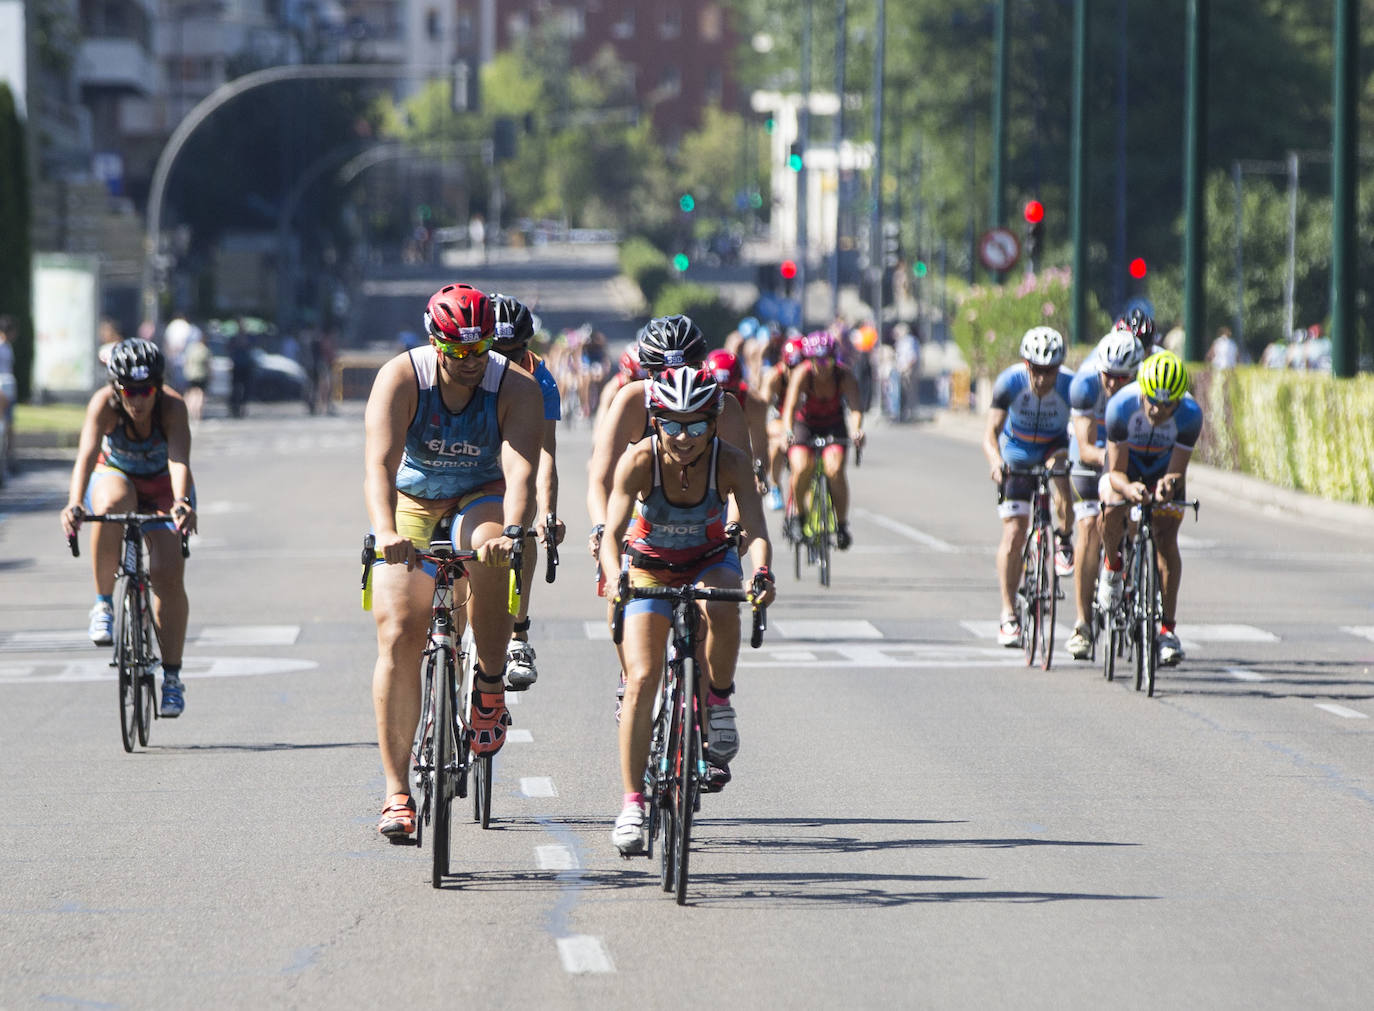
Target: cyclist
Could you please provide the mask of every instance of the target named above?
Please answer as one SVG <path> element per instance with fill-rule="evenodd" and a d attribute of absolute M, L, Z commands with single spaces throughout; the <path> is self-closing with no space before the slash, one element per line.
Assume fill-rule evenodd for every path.
<path fill-rule="evenodd" d="M 1174 628 L 1182 567 L 1177 538 L 1183 508 L 1174 503 L 1185 495 L 1186 470 L 1203 423 L 1202 409 L 1188 392 L 1189 375 L 1180 357 L 1165 350 L 1152 355 L 1141 364 L 1137 380 L 1116 393 L 1107 404 L 1105 419 L 1107 446 L 1105 471 L 1100 484 L 1103 513 L 1103 538 L 1106 572 L 1098 584 L 1098 601 L 1104 609 L 1115 607 L 1122 595 L 1123 583 L 1121 544 L 1124 538 L 1129 504 L 1154 501 L 1153 526 L 1161 579 L 1163 613 L 1157 638 L 1160 663 L 1171 667 L 1185 657 Z"/>
<path fill-rule="evenodd" d="M 767 367 L 760 388 L 761 395 L 769 409 L 767 425 L 769 461 L 768 475 L 772 485 L 768 505 L 775 512 L 784 507 L 781 489 L 783 469 L 787 456 L 789 429 L 783 422 L 781 411 L 792 371 L 803 362 L 802 338 L 792 337 L 784 341 L 778 362 Z"/>
<path fill-rule="evenodd" d="M 1105 408 L 1110 397 L 1134 378 L 1143 356 L 1142 343 L 1128 330 L 1114 330 L 1102 338 L 1093 352 L 1077 371 L 1070 387 L 1072 426 L 1070 446 L 1071 479 L 1076 532 L 1074 576 L 1077 617 L 1075 629 L 1065 646 L 1073 659 L 1086 660 L 1092 652 L 1092 627 L 1089 621 L 1101 550 L 1099 481 L 1105 458 Z"/>
<path fill-rule="evenodd" d="M 827 331 L 813 331 L 802 340 L 804 362 L 791 372 L 781 417 L 791 428 L 791 443 L 787 453 L 791 474 L 790 499 L 794 509 L 793 522 L 810 506 L 805 497 L 809 491 L 815 459 L 811 443 L 814 438 L 832 437 L 838 440 L 851 439 L 856 451 L 862 448 L 865 437 L 857 382 L 850 369 L 838 362 L 835 336 Z M 849 491 L 846 474 L 847 448 L 842 440 L 823 448 L 821 464 L 829 478 L 836 521 L 836 546 L 846 551 L 853 541 L 848 522 Z"/>
<path fill-rule="evenodd" d="M 774 595 L 770 542 L 748 455 L 717 437 L 717 423 L 725 398 L 710 372 L 686 366 L 664 370 L 650 382 L 651 434 L 622 455 L 615 472 L 600 560 L 605 572 L 620 571 L 622 547 L 629 554 L 631 585 L 739 587 L 742 573 L 740 558 L 725 536 L 727 503 L 735 500 L 753 565 L 752 588 L 759 606 L 770 604 Z M 671 620 L 671 603 L 664 600 L 630 600 L 625 609 L 622 650 L 627 678 L 618 738 L 624 797 L 611 839 L 623 855 L 644 851 L 646 816 L 642 788 L 652 729 L 653 711 Z M 702 667 L 705 672 L 708 721 L 706 753 L 715 790 L 729 780 L 728 762 L 738 753 L 739 739 L 731 698 L 740 641 L 740 620 L 736 603 L 702 603 L 705 627 Z"/>
<path fill-rule="evenodd" d="M 502 746 L 509 723 L 502 674 L 513 621 L 507 609 L 509 555 L 532 520 L 544 414 L 539 384 L 501 355 L 491 355 L 496 321 L 489 297 L 467 284 L 449 284 L 430 297 L 423 318 L 428 344 L 396 356 L 379 369 L 365 411 L 364 495 L 379 558 L 372 578 L 379 653 L 373 679 L 374 704 L 387 797 L 378 829 L 388 837 L 403 837 L 415 831 L 415 808 L 408 785 L 411 749 L 421 708 L 420 668 L 432 604 L 432 569 L 416 564 L 415 550 L 426 550 L 439 523 L 451 520 L 454 548 L 477 550 L 481 564 L 468 567 L 467 618 L 473 628 L 477 654 L 473 750 L 479 754 L 494 754 Z"/>
<path fill-rule="evenodd" d="M 191 442 L 189 415 L 184 399 L 164 384 L 166 361 L 157 344 L 133 337 L 113 345 L 107 358 L 108 387 L 98 390 L 89 400 L 61 523 L 68 538 L 76 534 L 86 513 L 168 511 L 166 524 L 144 527 L 153 593 L 153 617 L 162 654 L 161 717 L 175 718 L 184 711 L 184 686 L 180 678 L 189 609 L 179 537 L 196 531 L 195 490 L 189 462 Z M 92 532 L 91 558 L 97 598 L 90 614 L 89 635 L 96 645 L 112 645 L 113 615 L 112 597 L 124 530 L 112 524 L 97 524 Z"/>
<path fill-rule="evenodd" d="M 1019 646 L 1021 630 L 1015 603 L 1035 481 L 1022 471 L 1038 465 L 1051 466 L 1063 464 L 1068 448 L 1069 395 L 1074 374 L 1062 366 L 1066 351 L 1062 334 L 1047 326 L 1036 326 L 1024 333 L 1020 346 L 1021 363 L 1007 367 L 994 382 L 992 404 L 982 446 L 993 482 L 999 487 L 998 514 L 1004 524 L 996 559 L 1003 607 L 997 640 L 1004 646 Z M 1071 493 L 1067 476 L 1053 479 L 1057 545 L 1055 565 L 1062 576 L 1072 571 L 1073 557 L 1069 520 Z"/>
<path fill-rule="evenodd" d="M 536 531 L 547 543 L 558 544 L 563 540 L 564 524 L 560 519 L 552 531 L 546 529 L 546 516 L 557 513 L 559 484 L 556 460 L 556 428 L 561 416 L 561 396 L 557 383 L 541 357 L 529 348 L 534 332 L 532 315 L 525 305 L 513 297 L 497 293 L 489 293 L 495 321 L 493 350 L 531 374 L 538 383 L 544 401 L 542 443 L 536 481 L 538 505 Z M 537 559 L 535 551 L 526 551 L 523 557 L 522 594 L 506 657 L 506 682 L 509 690 L 524 691 L 537 682 L 536 651 L 528 642 L 530 623 L 528 613 Z"/>
<path fill-rule="evenodd" d="M 768 408 L 766 404 L 750 387 L 744 380 L 741 361 L 736 353 L 717 349 L 708 354 L 705 366 L 725 393 L 736 400 L 744 412 L 749 432 L 753 468 L 761 495 L 769 491 L 764 458 L 768 444 L 767 423 Z"/>

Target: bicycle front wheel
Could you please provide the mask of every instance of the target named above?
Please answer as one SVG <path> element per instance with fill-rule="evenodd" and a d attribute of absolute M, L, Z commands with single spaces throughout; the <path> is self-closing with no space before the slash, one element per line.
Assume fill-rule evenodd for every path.
<path fill-rule="evenodd" d="M 153 669 L 157 662 L 156 643 L 151 620 L 151 606 L 146 594 L 139 594 L 140 638 L 141 647 L 138 656 L 137 698 L 138 706 L 138 739 L 141 746 L 147 747 L 151 728 L 155 716 L 156 690 Z"/>
<path fill-rule="evenodd" d="M 817 552 L 820 586 L 829 587 L 831 579 L 830 563 L 832 542 L 835 526 L 835 521 L 828 480 L 818 462 L 818 475 L 817 484 L 812 500 L 813 527 L 817 541 Z"/>
<path fill-rule="evenodd" d="M 664 672 L 660 717 L 662 731 L 651 759 L 655 780 L 651 818 L 651 844 L 658 837 L 662 891 L 673 892 L 676 884 L 676 790 L 678 757 L 681 750 L 680 743 L 683 731 L 682 710 L 677 692 L 677 672 L 671 667 Z"/>
<path fill-rule="evenodd" d="M 1032 528 L 1023 557 L 1023 573 L 1019 601 L 1021 634 L 1026 666 L 1033 666 L 1037 655 L 1039 610 L 1038 603 L 1040 593 L 1041 575 L 1038 562 L 1040 531 Z"/>
<path fill-rule="evenodd" d="M 1054 539 L 1047 530 L 1042 532 L 1038 565 L 1040 571 L 1039 592 L 1037 599 L 1037 620 L 1041 669 L 1047 671 L 1051 669 L 1057 611 L 1057 601 L 1059 592 L 1057 572 L 1054 565 Z"/>
<path fill-rule="evenodd" d="M 138 737 L 140 680 L 137 658 L 140 621 L 138 610 L 138 595 L 131 581 L 122 574 L 118 579 L 115 595 L 114 635 L 115 663 L 118 673 L 121 737 L 124 750 L 131 753 Z"/>
<path fill-rule="evenodd" d="M 674 783 L 673 826 L 675 831 L 674 848 L 674 876 L 675 898 L 678 905 L 685 905 L 688 876 L 692 819 L 695 803 L 700 737 L 697 720 L 700 710 L 696 698 L 696 662 L 694 657 L 683 657 L 682 662 L 681 696 L 679 703 L 682 712 L 677 765 Z"/>
<path fill-rule="evenodd" d="M 433 690 L 433 714 L 434 757 L 431 804 L 433 821 L 432 863 L 432 887 L 441 888 L 444 877 L 449 873 L 451 804 L 454 790 L 452 763 L 455 756 L 453 726 L 452 693 L 453 687 L 453 663 L 451 654 L 444 649 L 434 671 Z"/>
<path fill-rule="evenodd" d="M 1153 538 L 1149 537 L 1146 542 L 1141 563 L 1142 579 L 1140 585 L 1142 624 L 1142 666 L 1147 697 L 1153 696 L 1159 663 L 1159 652 L 1157 631 L 1162 607 L 1159 598 L 1159 573 L 1155 556 Z"/>

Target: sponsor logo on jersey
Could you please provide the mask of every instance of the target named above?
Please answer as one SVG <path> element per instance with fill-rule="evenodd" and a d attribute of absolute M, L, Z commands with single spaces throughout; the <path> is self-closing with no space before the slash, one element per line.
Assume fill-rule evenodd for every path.
<path fill-rule="evenodd" d="M 450 443 L 440 437 L 428 441 L 425 446 L 432 452 L 441 457 L 477 457 L 482 455 L 482 447 L 461 440 Z"/>

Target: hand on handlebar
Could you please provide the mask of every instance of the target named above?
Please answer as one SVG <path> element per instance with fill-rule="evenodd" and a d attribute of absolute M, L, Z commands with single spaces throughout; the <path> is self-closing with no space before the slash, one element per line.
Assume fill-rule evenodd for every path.
<path fill-rule="evenodd" d="M 480 563 L 487 566 L 496 567 L 510 564 L 511 557 L 515 546 L 515 539 L 508 537 L 503 534 L 487 541 L 475 548 Z"/>
<path fill-rule="evenodd" d="M 767 568 L 760 568 L 753 574 L 749 595 L 751 604 L 757 608 L 765 608 L 771 604 L 776 597 L 775 583 L 772 575 Z"/>
<path fill-rule="evenodd" d="M 390 565 L 404 564 L 408 571 L 414 568 L 415 562 L 415 549 L 410 539 L 394 532 L 387 534 L 379 534 L 376 538 L 376 549 L 378 556 L 384 558 L 385 562 Z"/>
<path fill-rule="evenodd" d="M 1127 500 L 1135 504 L 1142 504 L 1151 500 L 1151 494 L 1150 489 L 1143 483 L 1138 481 L 1130 484 L 1126 489 L 1125 496 Z"/>
<path fill-rule="evenodd" d="M 591 555 L 595 558 L 599 557 L 604 524 L 597 523 L 593 526 L 589 534 L 588 543 Z"/>
<path fill-rule="evenodd" d="M 69 540 L 77 535 L 85 515 L 84 508 L 80 504 L 68 505 L 60 512 L 60 519 L 64 533 Z"/>
<path fill-rule="evenodd" d="M 553 532 L 554 538 L 552 542 L 555 546 L 563 542 L 566 532 L 566 528 L 564 522 L 559 518 L 555 523 Z M 546 545 L 550 544 L 549 537 L 550 532 L 546 522 L 540 522 L 536 528 L 541 542 Z"/>
<path fill-rule="evenodd" d="M 1004 480 L 1006 472 L 1005 464 L 1000 460 L 991 466 L 990 471 L 990 478 L 994 484 L 1001 485 Z"/>
<path fill-rule="evenodd" d="M 177 532 L 184 536 L 197 532 L 197 514 L 195 508 L 188 503 L 178 501 L 172 506 L 171 515 L 175 521 Z"/>

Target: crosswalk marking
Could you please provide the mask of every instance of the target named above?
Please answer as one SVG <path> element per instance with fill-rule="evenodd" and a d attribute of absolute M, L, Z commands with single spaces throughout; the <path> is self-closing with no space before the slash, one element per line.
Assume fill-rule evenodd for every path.
<path fill-rule="evenodd" d="M 616 971 L 603 942 L 600 938 L 588 935 L 574 935 L 557 939 L 560 959 L 565 971 L 574 974 L 609 973 Z"/>
<path fill-rule="evenodd" d="M 508 743 L 532 743 L 533 739 L 532 731 L 526 729 L 522 729 L 512 728 L 507 731 L 506 739 Z"/>
<path fill-rule="evenodd" d="M 783 619 L 770 621 L 770 631 L 775 630 L 790 640 L 817 640 L 825 642 L 862 639 L 882 639 L 884 634 L 868 621 L 860 619 Z"/>
<path fill-rule="evenodd" d="M 1180 636 L 1199 642 L 1227 642 L 1238 643 L 1253 642 L 1271 643 L 1281 641 L 1277 635 L 1248 624 L 1190 624 L 1180 623 L 1177 631 Z"/>
<path fill-rule="evenodd" d="M 300 633 L 300 625 L 234 625 L 230 626 L 205 626 L 191 645 L 201 648 L 216 648 L 224 646 L 282 646 L 295 644 Z"/>
<path fill-rule="evenodd" d="M 556 844 L 536 846 L 535 851 L 537 864 L 540 869 L 561 871 L 578 869 L 580 865 L 575 853 L 568 846 Z"/>
<path fill-rule="evenodd" d="M 861 643 L 839 643 L 816 648 L 809 660 L 797 659 L 795 650 L 762 648 L 742 651 L 738 668 L 753 668 L 934 668 L 1024 666 L 1024 660 L 1021 653 L 995 647 L 991 648 L 966 644 L 874 644 Z"/>
<path fill-rule="evenodd" d="M 1231 667 L 1226 669 L 1226 673 L 1238 680 L 1253 682 L 1262 682 L 1271 680 L 1267 677 L 1244 668 Z"/>
<path fill-rule="evenodd" d="M 1346 719 L 1365 719 L 1369 718 L 1366 714 L 1346 707 L 1331 703 L 1316 703 L 1316 708 L 1320 709 Z"/>
<path fill-rule="evenodd" d="M 551 777 L 521 777 L 520 782 L 520 789 L 523 796 L 534 798 L 545 798 L 558 796 Z"/>
<path fill-rule="evenodd" d="M 1341 626 L 1341 630 L 1353 636 L 1363 638 L 1367 640 L 1374 641 L 1374 626 Z"/>
<path fill-rule="evenodd" d="M 289 646 L 295 644 L 300 634 L 300 625 L 238 625 L 234 626 L 206 626 L 187 644 L 193 648 L 212 649 L 245 646 Z M 94 649 L 86 631 L 78 629 L 20 631 L 0 635 L 0 652 L 88 652 Z M 99 647 L 107 657 L 109 647 Z"/>

